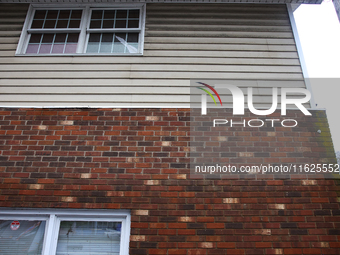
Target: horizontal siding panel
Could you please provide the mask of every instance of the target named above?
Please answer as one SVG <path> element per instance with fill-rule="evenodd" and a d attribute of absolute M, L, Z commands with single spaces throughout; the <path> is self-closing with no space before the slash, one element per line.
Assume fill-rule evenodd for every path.
<path fill-rule="evenodd" d="M 99 64 L 97 65 L 74 65 L 67 64 L 51 65 L 31 65 L 33 64 L 25 66 L 25 70 L 30 71 L 40 70 L 49 71 L 72 71 L 76 72 L 81 71 L 99 71 L 97 72 L 106 71 L 110 72 L 123 71 L 152 71 L 163 72 L 165 69 L 169 72 L 173 71 L 182 72 L 250 72 L 257 72 L 261 73 L 264 69 L 268 72 L 296 73 L 300 73 L 302 69 L 298 66 L 255 66 L 247 65 L 249 66 L 239 65 L 200 65 L 196 66 L 190 65 L 164 65 L 142 64 L 130 65 L 132 64 L 106 65 Z M 16 65 L 0 65 L 0 70 L 5 71 L 16 71 L 19 67 Z"/>
<path fill-rule="evenodd" d="M 292 32 L 261 32 L 261 33 L 254 31 L 179 31 L 175 30 L 171 31 L 155 31 L 147 30 L 145 33 L 146 36 L 161 37 L 171 36 L 180 37 L 215 37 L 232 38 L 236 37 L 251 38 L 292 38 L 293 36 Z"/>
<path fill-rule="evenodd" d="M 280 52 L 295 52 L 297 48 L 293 45 L 248 45 L 226 44 L 172 44 L 168 44 L 146 43 L 144 48 L 147 50 L 186 50 L 209 51 L 258 51 L 273 52 L 271 51 Z"/>
<path fill-rule="evenodd" d="M 14 106 L 99 107 L 189 107 L 190 79 L 197 79 L 201 81 L 213 79 L 225 80 L 241 87 L 254 86 L 254 92 L 262 95 L 255 97 L 256 107 L 268 107 L 271 103 L 271 86 L 288 87 L 304 87 L 303 78 L 287 11 L 285 5 L 233 4 L 147 4 L 144 56 L 89 56 L 85 55 L 71 56 L 15 56 L 15 52 L 25 17 L 28 5 L 0 4 L 0 98 L 2 106 Z M 279 82 L 279 80 L 288 80 L 292 82 Z"/>
<path fill-rule="evenodd" d="M 69 88 L 78 87 L 104 87 L 102 86 L 111 87 L 135 87 L 139 86 L 146 87 L 152 86 L 157 87 L 185 87 L 189 90 L 190 80 L 178 79 L 106 79 L 58 79 L 58 78 L 50 80 L 50 79 L 34 79 L 0 79 L 0 86 L 5 87 L 19 87 L 24 86 L 33 87 L 40 86 L 44 87 L 48 86 L 55 87 L 63 87 L 68 86 Z M 250 87 L 248 86 L 265 88 L 278 87 L 305 87 L 304 81 L 302 79 L 296 80 L 282 81 L 271 79 L 273 80 L 247 80 L 231 79 L 223 82 L 227 82 L 236 85 L 240 87 Z M 209 83 L 210 80 L 201 80 L 201 82 Z"/>
<path fill-rule="evenodd" d="M 3 31 L 20 31 L 20 33 L 22 29 L 22 25 L 20 24 L 16 25 L 18 24 L 12 24 L 6 22 L 4 22 L 8 24 L 1 24 L 0 22 L 0 30 Z"/>
<path fill-rule="evenodd" d="M 16 50 L 16 45 L 14 44 L 1 44 L 0 42 L 0 51 L 3 50 Z"/>
<path fill-rule="evenodd" d="M 63 85 L 64 86 L 50 88 L 45 86 L 44 87 L 40 86 L 36 87 L 32 86 L 28 87 L 1 87 L 0 92 L 2 94 L 24 94 L 31 95 L 48 94 L 52 93 L 58 95 L 83 95 L 87 94 L 96 95 L 109 95 L 107 94 L 116 95 L 114 94 L 126 95 L 128 94 L 125 88 L 118 86 L 103 86 L 81 87 L 71 87 Z M 188 95 L 190 88 L 186 87 L 169 87 L 171 86 L 164 87 L 160 90 L 159 90 L 157 86 L 152 87 L 148 86 L 149 87 L 130 87 L 136 95 L 160 95 L 160 91 L 164 96 L 164 94 L 178 95 Z M 273 89 L 271 88 L 258 87 L 253 89 L 253 93 L 254 97 L 260 98 L 259 95 L 263 96 L 263 98 L 271 97 Z M 240 88 L 247 95 L 247 87 L 241 85 Z M 196 92 L 200 94 L 200 89 Z M 278 94 L 280 95 L 280 90 L 278 90 Z M 222 96 L 224 94 L 218 93 Z"/>
<path fill-rule="evenodd" d="M 32 86 L 28 87 L 0 87 L 0 93 L 3 94 L 50 94 L 50 93 L 62 95 L 73 94 L 75 95 L 80 94 L 89 94 L 93 95 L 100 94 L 109 94 L 113 95 L 118 94 L 127 94 L 127 90 L 122 87 L 107 86 L 77 87 L 70 87 L 65 85 L 61 87 L 52 87 L 54 88 L 46 87 L 36 87 Z M 134 90 L 134 94 L 144 94 L 142 95 L 154 94 L 159 95 L 162 91 L 163 94 L 184 95 L 189 93 L 189 87 L 163 87 L 161 91 L 158 88 L 157 86 L 153 87 L 131 87 L 129 88 Z"/>
<path fill-rule="evenodd" d="M 268 26 L 250 25 L 221 25 L 217 24 L 209 25 L 196 25 L 186 24 L 184 27 L 183 24 L 148 24 L 148 31 L 217 31 L 250 31 L 255 32 L 253 31 L 260 32 L 287 32 L 291 30 L 289 26 L 272 26 L 266 25 Z"/>
<path fill-rule="evenodd" d="M 0 44 L 13 44 L 13 47 L 17 48 L 16 47 L 17 42 L 18 44 L 19 38 L 17 37 L 0 37 Z"/>
<path fill-rule="evenodd" d="M 62 96 L 58 97 L 58 101 L 63 102 L 69 102 L 76 101 L 80 103 L 93 102 L 125 102 L 136 102 L 134 103 L 143 102 L 164 102 L 179 102 L 184 103 L 190 100 L 189 95 L 170 95 L 172 94 L 164 95 L 160 94 L 156 95 L 144 94 L 146 95 L 136 95 L 112 94 L 106 93 L 104 94 L 92 94 L 90 100 L 88 99 L 88 95 L 79 94 L 75 95 L 71 94 L 63 94 Z M 13 102 L 20 98 L 20 102 L 47 102 L 54 101 L 54 95 L 47 95 L 35 94 L 28 98 L 26 95 L 22 94 L 11 95 L 7 94 L 0 94 L 0 102 Z M 257 102 L 272 104 L 272 98 L 268 96 L 255 96 L 254 94 L 253 99 L 256 103 Z M 232 101 L 232 96 L 224 96 L 228 103 Z M 298 98 L 298 96 L 294 97 L 293 96 L 289 98 Z M 280 98 L 278 100 L 280 103 Z"/>
<path fill-rule="evenodd" d="M 199 44 L 233 44 L 260 45 L 295 45 L 295 42 L 293 38 L 284 39 L 280 39 L 256 38 L 217 38 L 199 37 L 195 37 L 195 41 L 194 45 Z M 172 43 L 189 44 L 193 45 L 193 39 L 189 37 L 177 37 L 172 36 L 172 37 L 145 37 L 145 43 Z"/>
<path fill-rule="evenodd" d="M 16 101 L 23 102 L 53 102 L 57 98 L 59 102 L 77 102 L 81 103 L 92 102 L 116 102 L 142 102 L 146 103 L 151 102 L 189 102 L 189 95 L 135 95 L 124 95 L 110 94 L 106 93 L 101 95 L 91 95 L 89 99 L 89 95 L 84 95 L 80 94 L 76 95 L 70 95 L 64 94 L 61 96 L 36 94 L 29 97 L 23 94 L 10 95 L 6 94 L 0 94 L 0 102 L 12 102 Z"/>
<path fill-rule="evenodd" d="M 28 87 L 37 86 L 47 86 L 54 87 L 58 86 L 81 87 L 104 86 L 112 86 L 127 87 L 131 91 L 129 87 L 131 86 L 135 87 L 138 86 L 142 87 L 149 86 L 163 87 L 170 86 L 184 86 L 189 89 L 190 84 L 190 80 L 176 79 L 120 79 L 112 79 L 92 78 L 88 79 L 84 78 L 74 79 L 68 79 L 66 78 L 60 79 L 60 77 L 53 79 L 49 79 L 48 77 L 45 79 L 38 79 L 34 78 L 30 79 L 0 79 L 0 86 L 18 86 L 16 87 L 25 86 L 30 86 Z"/>
<path fill-rule="evenodd" d="M 0 30 L 0 37 L 20 37 L 21 31 L 22 30 L 15 31 L 9 30 L 11 31 L 4 30 Z"/>
<path fill-rule="evenodd" d="M 245 24 L 250 25 L 261 25 L 259 26 L 269 25 L 274 26 L 272 25 L 285 26 L 290 26 L 289 20 L 285 19 L 273 19 L 239 18 L 231 18 L 225 15 L 224 18 L 214 18 L 216 17 L 211 18 L 207 17 L 204 19 L 198 19 L 197 17 L 193 17 L 171 18 L 164 19 L 164 17 L 153 17 L 149 17 L 148 22 L 152 23 L 163 24 L 167 24 L 169 23 L 178 25 L 178 24 L 199 25 L 223 25 L 227 22 L 231 25 L 241 25 Z"/>
<path fill-rule="evenodd" d="M 160 57 L 137 57 L 133 58 L 119 57 L 84 57 L 77 58 L 62 56 L 64 57 L 43 57 L 0 57 L 0 64 L 21 64 L 16 68 L 23 68 L 25 64 L 79 64 L 85 65 L 102 64 L 128 64 L 126 63 L 135 64 L 188 64 L 197 65 L 197 63 L 201 63 L 215 65 L 252 65 L 287 66 L 293 66 L 300 65 L 299 59 L 289 59 L 267 58 L 231 58 L 211 58 L 189 57 L 166 57 L 168 58 Z M 49 67 L 46 65 L 45 68 Z"/>
<path fill-rule="evenodd" d="M 303 78 L 301 73 L 269 73 L 259 72 L 261 73 L 233 72 L 228 73 L 220 72 L 165 72 L 146 72 L 148 71 L 140 72 L 117 71 L 105 72 L 99 71 L 95 72 L 85 71 L 81 72 L 77 71 L 62 72 L 42 71 L 37 72 L 27 72 L 15 73 L 17 78 L 25 79 L 36 78 L 49 78 L 53 79 L 62 77 L 75 79 L 82 78 L 105 78 L 109 79 L 122 78 L 147 79 L 157 78 L 158 79 L 166 79 L 170 77 L 176 79 L 209 79 L 213 77 L 216 79 L 236 79 L 240 77 L 244 79 L 299 79 Z M 13 72 L 4 72 L 0 75 L 4 78 L 9 78 L 13 77 Z"/>
<path fill-rule="evenodd" d="M 169 56 L 188 57 L 208 57 L 225 58 L 229 57 L 252 58 L 280 58 L 278 59 L 287 58 L 293 58 L 297 59 L 298 55 L 297 52 L 255 52 L 233 51 L 188 51 L 154 50 L 149 50 L 144 53 L 145 56 L 161 56 L 165 57 Z"/>

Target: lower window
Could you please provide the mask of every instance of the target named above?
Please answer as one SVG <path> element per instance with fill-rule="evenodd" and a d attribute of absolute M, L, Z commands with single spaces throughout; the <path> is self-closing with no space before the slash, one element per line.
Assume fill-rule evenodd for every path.
<path fill-rule="evenodd" d="M 48 255 L 52 254 L 63 255 L 75 255 L 79 254 L 86 255 L 127 255 L 128 253 L 130 230 L 130 213 L 126 211 L 115 212 L 96 210 L 38 210 L 5 210 L 0 210 L 0 250 L 2 255 L 12 254 L 31 255 Z"/>

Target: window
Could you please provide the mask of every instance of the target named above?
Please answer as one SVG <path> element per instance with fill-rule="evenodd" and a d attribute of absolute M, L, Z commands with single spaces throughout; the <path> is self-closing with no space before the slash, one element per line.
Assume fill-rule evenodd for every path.
<path fill-rule="evenodd" d="M 32 209 L 22 210 L 5 210 L 0 211 L 0 246 L 1 254 L 6 255 L 14 254 L 29 255 L 49 255 L 53 254 L 60 255 L 72 254 L 93 255 L 127 255 L 128 253 L 130 230 L 130 214 L 126 211 L 86 210 L 36 210 Z"/>
<path fill-rule="evenodd" d="M 124 6 L 118 8 L 106 7 L 100 7 L 92 5 L 77 6 L 77 7 L 54 8 L 44 5 L 39 5 L 30 7 L 18 46 L 17 54 L 34 55 L 97 54 L 134 55 L 142 54 L 143 49 L 144 29 L 144 12 L 143 5 L 136 5 L 128 7 Z"/>

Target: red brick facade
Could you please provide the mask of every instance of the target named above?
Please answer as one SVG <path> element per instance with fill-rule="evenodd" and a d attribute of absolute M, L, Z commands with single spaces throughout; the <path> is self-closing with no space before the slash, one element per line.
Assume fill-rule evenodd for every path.
<path fill-rule="evenodd" d="M 0 113 L 0 181 L 1 185 L 0 206 L 16 208 L 77 208 L 130 209 L 132 216 L 130 254 L 340 254 L 340 234 L 339 181 L 335 179 L 310 179 L 306 176 L 282 180 L 267 178 L 232 180 L 227 178 L 207 180 L 190 178 L 189 163 L 190 121 L 190 109 L 3 109 Z M 245 163 L 309 163 L 313 162 L 334 163 L 334 154 L 325 113 L 317 110 L 310 119 L 295 128 L 276 127 L 253 131 L 249 129 L 232 129 L 228 138 L 230 149 L 230 160 L 242 159 Z"/>

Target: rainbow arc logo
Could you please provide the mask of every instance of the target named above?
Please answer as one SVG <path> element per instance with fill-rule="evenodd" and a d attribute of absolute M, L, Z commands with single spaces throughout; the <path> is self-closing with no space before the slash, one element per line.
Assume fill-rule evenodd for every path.
<path fill-rule="evenodd" d="M 221 105 L 222 107 L 223 105 L 221 99 L 219 95 L 215 89 L 211 86 L 207 84 L 201 82 L 197 82 L 197 83 L 202 85 L 210 89 L 217 97 L 218 98 Z M 211 92 L 206 89 L 201 87 L 196 87 L 201 90 L 202 90 L 208 94 L 210 95 L 210 96 L 213 100 L 216 106 L 217 104 L 217 103 L 214 97 Z"/>

